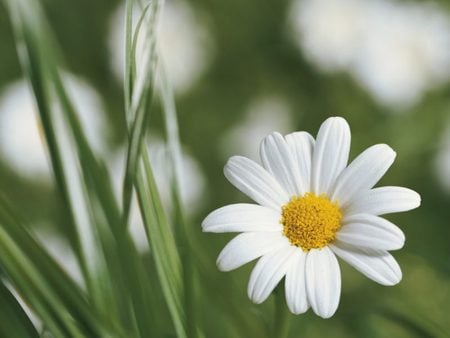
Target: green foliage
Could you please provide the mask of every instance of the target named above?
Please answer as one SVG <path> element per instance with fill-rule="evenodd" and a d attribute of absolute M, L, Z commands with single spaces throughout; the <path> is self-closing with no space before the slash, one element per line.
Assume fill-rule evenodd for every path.
<path fill-rule="evenodd" d="M 152 77 L 146 74 L 156 73 L 154 41 L 150 47 L 149 60 L 144 61 L 145 73 L 136 78 L 135 85 L 130 91 L 132 100 L 128 111 L 131 117 L 130 142 L 124 188 L 124 207 L 123 214 L 115 200 L 106 165 L 96 158 L 84 134 L 73 105 L 70 101 L 58 72 L 58 50 L 39 7 L 30 1 L 8 2 L 23 67 L 31 83 L 39 109 L 39 113 L 60 193 L 71 218 L 77 251 L 87 286 L 87 294 L 83 294 L 73 282 L 64 282 L 63 277 L 53 275 L 61 271 L 57 266 L 45 267 L 53 262 L 45 252 L 32 253 L 42 248 L 30 238 L 14 238 L 12 230 L 18 231 L 21 223 L 5 221 L 1 230 L 2 263 L 13 284 L 54 336 L 134 336 L 147 337 L 159 335 L 155 330 L 157 317 L 153 296 L 156 291 L 151 285 L 146 268 L 127 232 L 127 220 L 132 198 L 132 186 L 137 185 L 145 222 L 162 287 L 174 320 L 177 336 L 186 336 L 182 297 L 181 267 L 174 239 L 164 215 L 155 186 L 148 191 L 150 170 L 148 159 L 144 157 L 145 171 L 137 168 L 149 114 L 148 103 L 152 93 Z M 157 13 L 157 6 L 150 6 L 150 11 L 143 11 L 145 35 L 152 39 Z M 80 310 L 75 305 L 85 298 L 92 308 L 88 324 L 85 317 L 78 318 Z M 145 182 L 137 183 L 136 173 Z M 45 292 L 45 285 L 52 286 L 57 286 Z"/>
<path fill-rule="evenodd" d="M 447 315 L 450 310 L 448 243 L 449 198 L 434 178 L 432 162 L 448 117 L 448 85 L 436 90 L 404 115 L 389 115 L 349 78 L 342 74 L 325 75 L 313 69 L 285 37 L 285 28 L 281 23 L 289 2 L 233 1 L 199 1 L 192 4 L 197 11 L 208 12 L 217 50 L 210 71 L 187 93 L 175 96 L 158 51 L 155 30 L 164 6 L 163 1 L 126 1 L 123 99 L 120 85 L 112 81 L 104 44 L 97 39 L 104 33 L 108 14 L 113 10 L 114 2 L 74 1 L 3 0 L 6 11 L 0 11 L 0 44 L 5 54 L 0 65 L 0 84 L 19 73 L 12 43 L 13 38 L 22 71 L 32 88 L 54 176 L 55 190 L 45 189 L 37 182 L 24 182 L 0 165 L 1 185 L 0 213 L 0 337 L 196 337 L 283 337 L 446 337 L 450 331 Z M 314 131 L 327 114 L 345 115 L 355 132 L 352 140 L 355 153 L 376 142 L 387 142 L 399 153 L 398 160 L 384 180 L 411 187 L 423 196 L 423 208 L 410 214 L 392 217 L 406 233 L 407 247 L 397 254 L 404 273 L 404 282 L 390 290 L 375 285 L 343 265 L 343 293 L 339 312 L 326 322 L 309 313 L 301 316 L 283 315 L 287 308 L 278 293 L 261 305 L 252 305 L 245 294 L 250 266 L 229 274 L 218 272 L 214 260 L 228 237 L 201 234 L 200 221 L 208 211 L 239 198 L 220 173 L 227 157 L 220 152 L 222 136 L 243 120 L 243 113 L 254 97 L 266 94 L 283 95 L 291 106 L 294 130 Z M 116 179 L 107 154 L 98 155 L 89 142 L 60 72 L 66 68 L 88 75 L 106 100 L 110 119 L 113 123 L 111 144 L 126 144 L 126 158 L 119 203 L 113 189 Z M 55 260 L 33 234 L 34 223 L 48 222 L 67 238 L 81 268 L 83 282 L 80 286 Z M 200 161 L 206 174 L 208 187 L 200 214 L 192 214 L 180 194 L 185 183 L 180 132 L 183 142 Z M 165 134 L 168 148 L 172 209 L 165 205 L 147 149 L 148 135 Z M 133 200 L 137 199 L 150 252 L 140 253 L 129 233 Z M 24 309 L 24 303 L 43 324 L 34 326 Z M 73 16 L 59 15 L 64 8 L 74 9 Z M 79 20 L 85 35 L 70 25 Z M 139 36 L 145 41 L 145 52 L 140 51 Z M 133 11 L 139 8 L 139 20 L 133 20 Z M 82 36 L 81 42 L 72 38 L 75 33 Z"/>

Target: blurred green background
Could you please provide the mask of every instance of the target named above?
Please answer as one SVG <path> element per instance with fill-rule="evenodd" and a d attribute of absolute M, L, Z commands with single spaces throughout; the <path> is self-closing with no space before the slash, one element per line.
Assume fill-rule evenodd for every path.
<path fill-rule="evenodd" d="M 310 313 L 292 317 L 290 337 L 450 337 L 450 112 L 450 3 L 445 0 L 430 2 L 385 1 L 381 2 L 340 0 L 333 4 L 326 1 L 208 0 L 170 0 L 162 19 L 161 46 L 166 67 L 175 89 L 182 144 L 188 157 L 185 199 L 192 218 L 192 231 L 209 254 L 207 259 L 214 262 L 220 250 L 233 235 L 201 234 L 200 222 L 208 212 L 223 205 L 246 200 L 224 177 L 221 169 L 230 155 L 239 154 L 257 158 L 259 140 L 274 129 L 284 133 L 303 129 L 315 135 L 320 124 L 329 116 L 338 115 L 346 118 L 352 129 L 351 158 L 373 143 L 388 143 L 397 153 L 397 160 L 380 184 L 405 186 L 418 191 L 422 197 L 422 207 L 411 212 L 387 216 L 406 233 L 406 246 L 395 254 L 405 275 L 401 284 L 390 288 L 379 286 L 342 263 L 343 286 L 340 306 L 334 318 L 325 321 Z M 63 52 L 64 71 L 78 78 L 84 91 L 85 126 L 92 129 L 93 141 L 98 143 L 98 155 L 106 159 L 113 173 L 117 172 L 126 136 L 120 64 L 121 60 L 121 40 L 120 1 L 101 0 L 93 1 L 41 0 Z M 22 78 L 7 11 L 0 4 L 0 139 L 2 144 L 17 144 L 13 155 L 2 150 L 0 161 L 0 191 L 22 212 L 22 216 L 56 254 L 68 259 L 62 263 L 68 271 L 77 269 L 67 246 L 66 216 L 61 211 L 59 198 L 45 165 L 31 163 L 41 146 L 29 132 L 14 129 L 14 118 L 29 108 L 10 87 Z M 270 321 L 273 297 L 260 306 L 252 305 L 246 294 L 246 286 L 253 263 L 230 273 L 211 271 L 209 276 L 217 284 L 217 290 L 251 314 L 257 338 Z M 211 290 L 202 290 L 199 282 L 200 303 L 198 310 L 205 324 L 207 337 L 234 337 L 232 331 L 221 329 L 226 311 Z M 160 140 L 164 135 L 161 118 L 156 112 L 151 121 L 149 147 L 152 151 L 161 190 L 164 190 L 164 150 Z M 162 310 L 160 323 L 170 323 L 169 316 Z M 88 102 L 95 101 L 96 108 L 91 110 Z"/>

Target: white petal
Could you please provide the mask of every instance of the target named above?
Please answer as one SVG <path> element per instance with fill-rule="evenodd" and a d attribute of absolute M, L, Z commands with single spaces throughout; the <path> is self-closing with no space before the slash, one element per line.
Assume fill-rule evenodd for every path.
<path fill-rule="evenodd" d="M 291 312 L 295 314 L 299 314 L 303 313 L 307 311 L 309 307 L 306 290 L 305 269 L 306 254 L 303 250 L 299 249 L 294 253 L 291 265 L 286 274 L 285 287 L 286 302 Z"/>
<path fill-rule="evenodd" d="M 290 266 L 295 252 L 300 249 L 291 245 L 276 251 L 269 253 L 263 256 L 257 263 L 251 274 L 248 286 L 248 296 L 254 303 L 259 304 L 266 300 L 267 298 L 283 277 L 284 277 Z"/>
<path fill-rule="evenodd" d="M 276 210 L 280 210 L 280 207 L 289 201 L 289 196 L 280 185 L 273 176 L 268 173 L 265 169 L 255 162 L 247 158 L 239 156 L 233 156 L 228 161 L 224 169 L 224 173 L 228 180 L 236 187 L 259 204 L 265 206 L 270 207 Z"/>
<path fill-rule="evenodd" d="M 359 271 L 367 277 L 380 284 L 388 286 L 394 285 L 400 282 L 402 278 L 402 273 L 398 264 L 391 254 L 386 251 L 369 249 L 358 248 L 336 241 L 331 247 L 335 254 Z"/>
<path fill-rule="evenodd" d="M 268 172 L 272 174 L 284 188 L 285 190 L 290 196 L 299 195 L 301 180 L 297 164 L 292 155 L 285 140 L 281 134 L 275 132 L 262 139 L 260 150 L 260 154 L 263 165 Z"/>
<path fill-rule="evenodd" d="M 344 218 L 342 228 L 336 233 L 336 239 L 344 243 L 359 247 L 381 250 L 396 250 L 403 247 L 405 240 L 404 233 L 394 224 L 380 217 L 368 214 L 356 214 L 351 216 Z"/>
<path fill-rule="evenodd" d="M 217 262 L 218 268 L 222 271 L 229 271 L 237 268 L 257 258 L 270 252 L 281 248 L 284 246 L 290 246 L 288 239 L 280 232 L 246 232 L 238 235 L 229 242 L 220 253 Z"/>
<path fill-rule="evenodd" d="M 386 186 L 372 189 L 362 194 L 344 209 L 345 214 L 349 215 L 363 213 L 378 215 L 389 214 L 389 213 L 402 212 L 417 208 L 420 204 L 421 200 L 420 195 L 413 190 L 401 187 Z"/>
<path fill-rule="evenodd" d="M 308 252 L 306 259 L 306 287 L 308 296 L 308 300 L 312 308 L 316 314 L 323 318 L 330 318 L 335 312 L 339 303 L 341 287 L 341 278 L 339 265 L 335 256 L 331 250 L 327 247 L 320 249 L 313 249 Z"/>
<path fill-rule="evenodd" d="M 311 167 L 312 157 L 314 146 L 314 139 L 309 133 L 305 132 L 296 132 L 286 135 L 286 141 L 290 149 L 295 162 L 296 162 L 298 167 L 300 178 L 299 195 L 303 195 L 307 192 L 311 191 L 310 183 L 311 177 Z"/>
<path fill-rule="evenodd" d="M 390 147 L 384 144 L 378 144 L 367 149 L 356 158 L 342 173 L 337 179 L 334 191 L 331 195 L 331 200 L 338 200 L 340 207 L 345 207 L 358 193 L 372 188 L 381 178 L 386 172 L 392 164 L 395 158 L 396 154 Z"/>
<path fill-rule="evenodd" d="M 317 137 L 312 160 L 311 181 L 311 185 L 312 191 L 316 194 L 324 193 L 329 195 L 330 189 L 334 186 L 335 181 L 347 164 L 349 155 L 351 134 L 350 136 L 350 129 L 345 119 L 338 117 L 333 117 L 327 119 L 320 127 Z"/>
<path fill-rule="evenodd" d="M 204 232 L 213 232 L 217 233 L 224 232 L 243 232 L 266 231 L 276 231 L 281 232 L 284 227 L 280 224 L 281 214 L 273 209 L 253 204 L 243 204 L 234 204 L 222 207 L 210 213 L 203 221 L 202 226 Z"/>

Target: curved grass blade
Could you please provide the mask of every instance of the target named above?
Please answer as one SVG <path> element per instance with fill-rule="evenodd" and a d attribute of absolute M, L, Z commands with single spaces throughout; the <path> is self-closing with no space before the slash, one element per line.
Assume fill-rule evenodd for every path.
<path fill-rule="evenodd" d="M 149 3 L 143 12 L 140 20 L 144 23 L 142 27 L 140 23 L 138 28 L 144 27 L 144 29 L 137 29 L 133 40 L 137 40 L 140 34 L 144 34 L 143 38 L 145 42 L 143 46 L 142 55 L 139 55 L 139 71 L 136 76 L 132 85 L 132 91 L 124 94 L 132 97 L 126 112 L 127 120 L 131 122 L 129 130 L 129 141 L 124 181 L 123 186 L 123 222 L 127 225 L 131 204 L 131 200 L 139 158 L 140 146 L 145 136 L 150 113 L 146 108 L 150 105 L 153 99 L 153 87 L 155 80 L 157 64 L 156 66 L 156 27 L 160 6 L 160 0 Z M 129 78 L 136 63 L 132 61 L 127 64 Z M 130 56 L 136 55 L 136 42 L 133 47 Z M 131 84 L 126 88 L 130 89 Z"/>
<path fill-rule="evenodd" d="M 127 113 L 129 110 L 131 99 L 132 87 L 134 76 L 132 72 L 132 38 L 133 34 L 132 29 L 133 0 L 127 0 L 125 3 L 125 23 L 124 27 L 125 37 L 125 46 L 124 53 L 125 57 L 124 78 L 124 109 Z M 127 124 L 130 125 L 132 124 L 132 117 L 126 114 Z"/>
<path fill-rule="evenodd" d="M 73 106 L 57 73 L 55 73 L 54 83 L 55 82 L 58 94 L 61 99 L 73 133 L 77 143 L 77 148 L 83 173 L 91 203 L 100 206 L 101 217 L 111 227 L 101 232 L 100 238 L 107 236 L 110 229 L 115 243 L 104 243 L 104 247 L 109 244 L 110 248 L 104 248 L 111 266 L 120 262 L 121 269 L 114 275 L 121 280 L 120 287 L 116 293 L 130 295 L 135 321 L 141 337 L 148 337 L 156 334 L 156 323 L 157 313 L 152 307 L 154 297 L 149 287 L 150 283 L 145 273 L 143 264 L 126 228 L 121 222 L 120 212 L 113 193 L 111 181 L 105 167 L 97 161 L 88 144 Z M 116 257 L 111 261 L 110 256 Z"/>
<path fill-rule="evenodd" d="M 94 337 L 99 337 L 108 332 L 104 327 L 100 316 L 87 302 L 85 296 L 79 287 L 53 259 L 36 241 L 16 218 L 7 207 L 6 202 L 2 199 L 0 203 L 0 264 L 4 269 L 8 277 L 16 289 L 49 328 L 53 334 L 65 336 L 69 333 L 76 336 L 88 335 Z M 109 332 L 111 336 L 117 336 Z"/>
<path fill-rule="evenodd" d="M 181 196 L 184 185 L 183 178 L 183 162 L 176 107 L 174 94 L 164 69 L 164 65 L 162 61 L 158 61 L 159 68 L 158 69 L 161 101 L 163 110 L 163 116 L 169 151 L 170 160 L 173 170 L 171 186 L 172 186 L 172 198 L 174 202 L 176 215 L 175 219 L 175 223 L 179 225 L 177 228 L 177 237 L 181 247 L 185 248 L 181 256 L 184 273 L 184 277 L 189 328 L 189 336 L 201 335 L 201 330 L 196 319 L 196 314 L 198 310 L 195 306 L 198 302 L 195 298 L 195 291 L 193 285 L 196 275 L 200 275 L 199 279 L 203 285 L 203 290 L 207 290 L 214 294 L 215 300 L 221 304 L 222 308 L 228 308 L 227 313 L 232 314 L 229 320 L 233 322 L 235 326 L 241 328 L 244 337 L 258 332 L 257 336 L 262 337 L 266 334 L 261 328 L 254 325 L 255 321 L 237 304 L 231 301 L 225 294 L 216 292 L 217 285 L 211 282 L 209 276 L 209 272 L 216 269 L 215 265 L 209 263 L 204 257 L 208 257 L 208 255 L 202 251 L 202 246 L 192 230 L 190 222 L 186 215 L 184 203 Z"/>
<path fill-rule="evenodd" d="M 184 302 L 186 308 L 185 315 L 187 324 L 186 331 L 189 337 L 194 337 L 202 335 L 196 316 L 197 310 L 195 305 L 198 303 L 195 298 L 194 280 L 197 268 L 201 270 L 202 280 L 208 280 L 208 273 L 212 267 L 203 259 L 208 255 L 203 255 L 195 237 L 191 236 L 191 232 L 188 228 L 188 221 L 185 216 L 183 202 L 181 198 L 183 186 L 183 169 L 176 108 L 173 92 L 166 75 L 161 61 L 157 61 L 160 90 L 163 109 L 163 115 L 169 147 L 170 159 L 174 170 L 172 186 L 172 197 L 174 202 L 176 215 L 175 222 L 181 227 L 177 227 L 177 239 L 179 240 L 180 246 L 185 248 L 181 256 L 183 288 L 185 297 Z M 232 308 L 234 316 L 230 318 L 233 321 L 247 332 L 252 332 L 251 328 L 255 327 L 243 318 L 247 318 L 238 305 L 230 305 L 229 300 L 219 295 L 222 304 Z M 146 193 L 158 201 L 157 190 L 153 182 L 150 163 L 147 154 L 142 153 L 142 166 L 145 170 L 151 191 Z M 148 204 L 149 200 L 145 201 L 145 192 L 140 191 L 138 187 L 138 196 L 140 200 L 142 213 L 145 221 L 145 216 L 146 210 L 142 210 Z M 155 235 L 148 231 L 149 240 L 152 248 L 155 245 L 153 243 Z M 147 228 L 152 226 L 151 215 L 148 215 L 146 225 Z M 169 225 L 162 227 L 167 220 L 159 220 L 158 222 L 163 229 Z M 216 297 L 215 288 L 211 286 L 210 290 L 213 291 Z M 137 180 L 145 181 L 141 176 Z M 176 308 L 176 301 L 171 308 Z M 162 282 L 164 284 L 164 276 L 161 276 Z M 138 186 L 143 185 L 138 181 Z"/>
<path fill-rule="evenodd" d="M 65 90 L 56 68 L 55 55 L 50 52 L 57 50 L 42 23 L 28 22 L 23 8 L 11 2 L 11 9 L 16 13 L 14 24 L 24 52 L 22 60 L 24 67 L 28 72 L 37 99 L 41 117 L 54 168 L 55 173 L 77 229 L 80 240 L 80 256 L 91 296 L 102 313 L 108 314 L 112 323 L 125 316 L 125 327 L 130 329 L 136 320 L 141 336 L 146 337 L 155 334 L 152 318 L 156 317 L 151 308 L 151 290 L 140 258 L 128 234 L 120 221 L 120 213 L 113 197 L 109 176 L 103 165 L 97 161 L 86 140 L 76 114 Z M 51 100 L 56 98 L 62 111 L 52 109 Z M 133 305 L 133 315 L 129 315 L 129 296 Z M 31 30 L 29 24 L 35 24 L 37 29 Z M 37 8 L 35 14 L 40 12 Z"/>
<path fill-rule="evenodd" d="M 169 224 L 163 210 L 145 148 L 145 135 L 150 113 L 148 107 L 153 98 L 155 78 L 157 73 L 156 26 L 160 9 L 164 1 L 158 0 L 144 8 L 140 19 L 132 39 L 132 52 L 127 54 L 133 57 L 132 62 L 127 62 L 128 69 L 127 74 L 134 74 L 134 69 L 138 70 L 132 86 L 132 92 L 124 95 L 131 95 L 131 101 L 127 111 L 127 118 L 131 120 L 129 128 L 129 144 L 123 193 L 124 215 L 124 223 L 127 223 L 130 197 L 132 194 L 133 184 L 136 189 L 139 203 L 158 276 L 178 337 L 187 337 L 187 326 L 184 308 L 184 297 L 181 262 L 174 237 Z M 141 33 L 144 41 L 143 50 L 137 51 L 137 42 Z M 129 77 L 130 82 L 133 77 Z"/>
<path fill-rule="evenodd" d="M 142 160 L 138 169 L 136 187 L 138 199 L 148 238 L 155 262 L 156 267 L 163 291 L 178 337 L 188 337 L 186 327 L 186 317 L 184 309 L 184 299 L 181 262 L 174 237 L 170 226 L 165 215 L 159 196 L 150 165 L 147 152 L 142 152 Z"/>
<path fill-rule="evenodd" d="M 0 337 L 12 337 L 35 338 L 39 338 L 39 334 L 31 321 L 19 303 L 7 287 L 0 281 L 0 305 L 0 318 L 2 318 L 2 324 L 0 327 Z"/>
<path fill-rule="evenodd" d="M 186 218 L 182 196 L 184 187 L 183 176 L 183 165 L 181 145 L 179 137 L 179 133 L 176 108 L 174 95 L 165 71 L 163 63 L 160 60 L 158 72 L 160 88 L 160 92 L 163 110 L 163 116 L 169 152 L 170 161 L 173 171 L 171 186 L 172 196 L 175 208 L 175 223 L 179 225 L 177 228 L 177 238 L 181 247 L 185 249 L 182 255 L 183 277 L 186 300 L 188 332 L 190 337 L 196 337 L 202 335 L 196 315 L 199 311 L 195 308 L 197 303 L 196 299 L 194 283 L 195 274 L 197 273 L 196 268 L 193 262 L 193 251 L 192 249 L 195 245 L 192 237 L 188 228 L 188 221 Z"/>
<path fill-rule="evenodd" d="M 48 60 L 51 55 L 44 55 L 45 46 L 49 45 L 41 31 L 42 27 L 36 18 L 40 15 L 32 16 L 28 14 L 32 7 L 34 13 L 39 13 L 39 9 L 24 1 L 8 1 L 14 30 L 15 30 L 19 53 L 23 67 L 28 75 L 35 95 L 55 175 L 69 212 L 79 240 L 77 252 L 80 258 L 81 264 L 88 286 L 94 290 L 99 288 L 95 286 L 94 272 L 103 270 L 97 248 L 96 236 L 93 232 L 88 210 L 85 204 L 84 192 L 80 183 L 76 162 L 68 148 L 68 141 L 65 134 L 58 134 L 55 120 L 57 116 L 52 108 L 51 91 L 48 76 L 49 71 L 48 67 L 52 59 Z"/>

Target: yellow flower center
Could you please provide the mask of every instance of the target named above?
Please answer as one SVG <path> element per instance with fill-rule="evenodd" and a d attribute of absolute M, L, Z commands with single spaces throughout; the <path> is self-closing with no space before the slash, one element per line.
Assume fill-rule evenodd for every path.
<path fill-rule="evenodd" d="M 300 247 L 304 251 L 308 251 L 314 248 L 322 248 L 335 239 L 336 232 L 341 226 L 341 221 L 342 215 L 337 202 L 332 202 L 324 195 L 317 196 L 312 193 L 307 193 L 301 197 L 293 197 L 287 204 L 282 207 L 282 217 L 281 222 L 284 227 L 283 233 L 293 245 Z"/>

